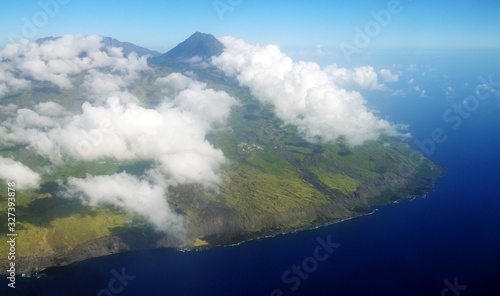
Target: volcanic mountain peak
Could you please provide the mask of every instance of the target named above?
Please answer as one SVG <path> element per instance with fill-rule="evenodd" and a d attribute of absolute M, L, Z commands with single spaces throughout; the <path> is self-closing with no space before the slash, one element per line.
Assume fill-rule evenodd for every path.
<path fill-rule="evenodd" d="M 224 45 L 212 35 L 200 32 L 196 32 L 188 38 L 166 53 L 150 60 L 154 63 L 159 64 L 170 61 L 176 61 L 188 59 L 197 56 L 205 60 L 213 56 L 217 56 L 221 54 L 224 49 Z"/>

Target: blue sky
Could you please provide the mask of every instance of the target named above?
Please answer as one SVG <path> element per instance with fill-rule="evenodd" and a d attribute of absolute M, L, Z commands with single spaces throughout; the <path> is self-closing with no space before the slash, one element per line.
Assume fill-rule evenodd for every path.
<path fill-rule="evenodd" d="M 372 0 L 352 1 L 314 1 L 224 0 L 143 1 L 113 0 L 63 0 L 9 1 L 3 0 L 0 15 L 0 46 L 5 45 L 12 37 L 27 35 L 34 39 L 46 36 L 56 36 L 69 33 L 96 34 L 113 37 L 163 52 L 168 50 L 197 30 L 218 36 L 231 35 L 253 43 L 267 44 L 274 43 L 285 49 L 298 49 L 315 48 L 320 44 L 322 49 L 340 48 L 341 44 L 353 44 L 357 27 L 364 31 L 368 23 L 375 21 L 370 12 L 386 10 L 392 0 L 376 1 Z M 370 37 L 367 47 L 374 48 L 500 48 L 500 1 L 474 1 L 468 0 L 440 1 L 400 0 L 401 12 L 393 14 L 387 26 L 383 26 Z M 57 12 L 48 15 L 43 8 L 43 3 L 53 3 L 58 2 Z M 32 31 L 26 30 L 26 20 L 33 24 Z"/>

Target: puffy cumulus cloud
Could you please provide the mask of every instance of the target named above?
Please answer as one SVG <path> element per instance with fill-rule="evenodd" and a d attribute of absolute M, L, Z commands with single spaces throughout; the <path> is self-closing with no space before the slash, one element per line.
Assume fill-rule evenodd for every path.
<path fill-rule="evenodd" d="M 385 89 L 384 85 L 379 83 L 377 74 L 372 66 L 363 66 L 361 67 L 354 68 L 353 73 L 353 80 L 361 87 L 365 89 L 369 89 L 378 90 Z"/>
<path fill-rule="evenodd" d="M 124 56 L 121 49 L 115 48 L 103 48 L 101 42 L 102 38 L 95 35 L 88 36 L 78 35 L 66 35 L 59 38 L 47 40 L 40 44 L 36 42 L 23 39 L 17 43 L 8 44 L 0 53 L 0 96 L 10 89 L 18 89 L 28 86 L 30 79 L 50 82 L 62 88 L 72 88 L 71 76 L 92 69 L 104 69 L 108 72 L 133 76 L 138 72 L 149 69 L 147 63 L 146 57 L 139 58 L 135 53 Z"/>
<path fill-rule="evenodd" d="M 387 121 L 376 117 L 366 106 L 366 102 L 359 92 L 343 89 L 339 85 L 355 85 L 372 89 L 379 89 L 384 87 L 378 82 L 377 74 L 372 67 L 361 67 L 351 70 L 332 65 L 323 69 L 315 63 L 305 62 L 294 63 L 291 58 L 282 53 L 278 47 L 273 45 L 263 46 L 255 46 L 230 37 L 225 37 L 221 39 L 226 48 L 220 56 L 212 58 L 212 63 L 228 75 L 236 77 L 241 85 L 247 86 L 259 100 L 274 105 L 276 114 L 287 124 L 295 125 L 308 141 L 333 141 L 343 136 L 351 146 L 361 144 L 367 140 L 377 139 L 383 133 L 390 135 L 399 135 L 398 126 L 392 125 Z"/>
<path fill-rule="evenodd" d="M 18 90 L 26 87 L 30 84 L 28 80 L 21 78 L 17 78 L 10 72 L 9 72 L 12 67 L 11 65 L 7 65 L 4 61 L 0 59 L 0 96 L 7 94 L 11 90 Z"/>
<path fill-rule="evenodd" d="M 210 66 L 202 57 L 198 56 L 195 56 L 187 59 L 185 59 L 185 62 L 189 63 L 192 67 L 201 68 L 207 68 Z"/>
<path fill-rule="evenodd" d="M 195 81 L 189 77 L 186 76 L 179 73 L 173 73 L 167 76 L 156 79 L 156 84 L 159 85 L 164 86 L 163 92 L 171 96 L 174 96 L 181 91 L 190 87 L 193 89 L 198 88 L 196 89 L 201 89 L 204 87 L 203 84 Z"/>
<path fill-rule="evenodd" d="M 38 104 L 34 107 L 36 112 L 41 115 L 46 116 L 61 116 L 65 114 L 68 114 L 64 107 L 59 104 L 54 102 L 49 101 L 47 102 L 43 102 Z"/>
<path fill-rule="evenodd" d="M 139 99 L 128 90 L 129 86 L 137 79 L 135 72 L 130 75 L 124 75 L 112 73 L 104 73 L 93 69 L 92 68 L 84 78 L 83 87 L 87 94 L 87 99 L 99 103 L 105 102 L 109 97 L 114 96 L 119 97 L 122 102 L 129 103 L 139 103 Z"/>
<path fill-rule="evenodd" d="M 165 183 L 152 181 L 144 178 L 142 179 L 123 172 L 118 174 L 101 176 L 88 176 L 85 178 L 76 178 L 72 177 L 68 178 L 66 188 L 63 194 L 69 198 L 79 197 L 87 204 L 93 206 L 101 204 L 108 204 L 120 207 L 128 211 L 142 216 L 146 218 L 160 231 L 168 231 L 181 237 L 185 234 L 182 217 L 174 212 L 170 207 L 167 201 L 167 187 Z"/>
<path fill-rule="evenodd" d="M 40 184 L 41 176 L 37 173 L 33 171 L 28 167 L 21 163 L 14 160 L 10 158 L 4 158 L 0 156 L 0 179 L 9 182 L 13 180 L 16 184 L 15 188 L 22 190 L 27 189 L 38 188 Z"/>
<path fill-rule="evenodd" d="M 157 79 L 156 84 L 165 87 L 163 91 L 168 96 L 173 97 L 173 104 L 179 107 L 183 110 L 189 111 L 210 123 L 221 123 L 229 115 L 230 107 L 238 104 L 237 100 L 230 96 L 225 91 L 218 91 L 208 88 L 206 84 L 193 80 L 193 79 L 178 73 L 173 73 L 167 76 Z"/>
<path fill-rule="evenodd" d="M 207 113 L 205 117 L 178 106 L 166 101 L 155 109 L 149 109 L 133 104 L 122 104 L 117 97 L 110 97 L 103 106 L 94 106 L 87 102 L 82 105 L 82 113 L 59 118 L 40 115 L 29 109 L 19 109 L 18 114 L 23 114 L 24 126 L 12 121 L 3 124 L 12 131 L 5 139 L 19 143 L 27 143 L 30 149 L 54 162 L 59 163 L 72 159 L 91 161 L 108 158 L 123 160 L 143 159 L 156 161 L 160 171 L 171 179 L 171 183 L 199 182 L 207 185 L 219 182 L 216 170 L 225 161 L 221 151 L 214 148 L 204 137 L 211 129 L 211 123 L 216 120 L 223 121 L 229 113 L 231 103 L 219 102 L 213 98 L 212 103 L 221 107 L 217 114 L 224 117 L 216 118 L 214 113 Z M 224 101 L 225 96 L 221 96 Z"/>
<path fill-rule="evenodd" d="M 237 100 L 224 92 L 211 89 L 204 84 L 180 74 L 172 74 L 158 79 L 157 86 L 166 94 L 164 100 L 154 108 L 147 108 L 135 103 L 126 103 L 122 96 L 127 92 L 122 90 L 129 82 L 125 77 L 123 82 L 117 76 L 90 70 L 88 75 L 97 74 L 92 78 L 85 77 L 81 88 L 90 95 L 88 83 L 102 83 L 101 91 L 108 94 L 114 94 L 101 103 L 101 99 L 83 103 L 81 112 L 72 113 L 56 102 L 45 102 L 37 104 L 31 109 L 10 105 L 1 107 L 0 111 L 9 118 L 0 124 L 0 138 L 3 142 L 27 144 L 27 148 L 55 163 L 63 164 L 75 160 L 92 161 L 110 159 L 121 161 L 148 160 L 153 165 L 143 176 L 137 177 L 122 173 L 109 176 L 88 176 L 82 179 L 71 178 L 67 180 L 66 196 L 77 195 L 90 205 L 102 203 L 112 204 L 148 218 L 160 230 L 172 230 L 178 233 L 183 221 L 168 208 L 167 195 L 169 186 L 194 183 L 215 189 L 220 181 L 219 170 L 226 160 L 221 150 L 217 149 L 206 140 L 207 134 L 222 125 L 229 115 L 232 106 L 237 104 Z"/>
<path fill-rule="evenodd" d="M 157 86 L 166 94 L 164 99 L 158 106 L 145 108 L 137 99 L 134 85 L 142 71 L 149 71 L 145 58 L 139 58 L 134 54 L 124 56 L 121 48 L 104 48 L 98 36 L 67 35 L 60 38 L 39 43 L 23 40 L 15 44 L 10 44 L 0 51 L 0 95 L 18 88 L 22 88 L 37 80 L 52 83 L 61 88 L 74 87 L 74 91 L 87 100 L 77 112 L 68 110 L 56 102 L 42 102 L 25 109 L 13 104 L 0 107 L 0 113 L 5 120 L 0 123 L 0 141 L 9 144 L 25 144 L 26 148 L 56 164 L 63 164 L 74 161 L 94 161 L 101 160 L 134 161 L 145 160 L 151 163 L 149 170 L 141 176 L 133 176 L 126 173 L 119 173 L 109 176 L 89 176 L 80 179 L 71 177 L 66 181 L 64 195 L 78 197 L 90 205 L 104 203 L 111 204 L 145 217 L 160 230 L 182 233 L 183 219 L 172 211 L 168 203 L 168 188 L 175 185 L 196 183 L 206 187 L 216 188 L 220 181 L 219 170 L 226 160 L 222 152 L 205 140 L 208 133 L 222 126 L 237 101 L 225 92 L 211 89 L 206 85 L 181 74 L 172 74 L 158 79 Z M 23 177 L 18 182 L 27 188 L 37 187 L 41 177 L 27 167 L 10 159 L 1 158 L 0 162 L 1 178 Z M 37 168 L 40 173 L 50 173 L 51 167 Z"/>
<path fill-rule="evenodd" d="M 379 82 L 378 76 L 374 68 L 370 66 L 365 66 L 357 67 L 353 69 L 341 68 L 334 64 L 324 68 L 324 71 L 328 73 L 332 78 L 332 82 L 339 86 L 352 89 L 361 88 L 359 89 L 378 90 L 384 90 L 385 86 Z"/>
<path fill-rule="evenodd" d="M 48 128 L 53 127 L 57 125 L 57 122 L 48 116 L 40 115 L 34 111 L 29 109 L 20 109 L 18 110 L 17 111 L 18 116 L 17 118 L 19 123 L 21 123 L 25 126 L 32 127 L 38 127 L 42 128 L 44 127 Z"/>
<path fill-rule="evenodd" d="M 399 75 L 391 72 L 391 70 L 387 69 L 382 69 L 381 68 L 380 73 L 384 82 L 397 82 L 399 79 Z"/>

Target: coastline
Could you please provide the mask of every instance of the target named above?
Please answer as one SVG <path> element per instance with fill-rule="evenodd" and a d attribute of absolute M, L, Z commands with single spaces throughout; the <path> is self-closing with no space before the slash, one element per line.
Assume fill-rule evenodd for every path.
<path fill-rule="evenodd" d="M 273 238 L 286 235 L 325 227 L 358 218 L 371 215 L 378 211 L 378 209 L 374 209 L 374 210 L 370 212 L 365 214 L 361 214 L 349 217 L 337 219 L 329 222 L 319 223 L 311 225 L 306 227 L 302 227 L 288 231 L 284 231 L 260 236 L 255 236 L 235 243 L 225 244 L 219 244 L 207 246 L 197 247 L 190 247 L 178 248 L 178 251 L 185 252 L 197 251 L 220 247 L 233 247 L 237 246 L 253 241 Z"/>
<path fill-rule="evenodd" d="M 51 252 L 47 255 L 27 257 L 31 259 L 19 258 L 18 262 L 22 263 L 16 270 L 16 275 L 28 278 L 33 277 L 37 279 L 44 276 L 44 271 L 50 268 L 55 268 L 67 266 L 74 263 L 83 261 L 94 258 L 104 257 L 131 251 L 151 250 L 158 249 L 173 249 L 180 252 L 188 252 L 201 251 L 221 247 L 225 248 L 238 246 L 252 241 L 273 238 L 290 234 L 311 230 L 325 227 L 365 216 L 371 215 L 379 210 L 374 208 L 371 212 L 326 222 L 318 223 L 308 226 L 290 230 L 291 231 L 284 231 L 258 236 L 254 236 L 234 243 L 207 245 L 209 246 L 191 247 L 163 246 L 159 246 L 151 248 L 142 248 L 134 249 L 125 247 L 118 249 L 120 244 L 119 240 L 113 236 L 101 238 L 85 243 L 72 250 L 63 253 L 55 256 L 60 260 L 55 261 L 53 260 L 55 252 Z M 71 260 L 71 254 L 79 254 L 79 250 L 90 245 L 98 245 L 103 246 L 111 244 L 115 245 L 115 251 L 91 253 L 88 253 L 86 257 L 81 257 L 75 260 Z M 30 260 L 41 262 L 53 262 L 58 264 L 49 264 L 40 268 L 24 267 L 25 265 L 32 266 L 35 264 L 22 264 Z M 68 260 L 63 260 L 65 256 Z"/>
<path fill-rule="evenodd" d="M 34 256 L 18 258 L 16 262 L 16 275 L 26 277 L 36 277 L 49 268 L 63 267 L 71 264 L 89 259 L 108 256 L 130 251 L 134 251 L 160 249 L 165 249 L 169 248 L 174 249 L 180 252 L 186 252 L 201 251 L 219 247 L 235 247 L 251 241 L 277 237 L 284 235 L 325 227 L 375 213 L 378 209 L 375 209 L 369 213 L 361 214 L 349 217 L 337 219 L 333 221 L 318 223 L 305 227 L 262 235 L 252 236 L 234 243 L 211 244 L 207 246 L 193 247 L 180 247 L 172 245 L 158 245 L 154 247 L 146 248 L 131 248 L 128 246 L 116 236 L 110 236 L 101 238 L 86 242 L 73 249 L 59 253 L 52 251 L 47 252 Z M 2 270 L 6 270 L 3 265 L 8 261 L 1 259 L 0 264 Z M 86 256 L 81 256 L 84 252 Z M 6 275 L 1 272 L 0 275 Z"/>
<path fill-rule="evenodd" d="M 350 212 L 358 214 L 326 221 L 319 221 L 306 226 L 278 231 L 269 229 L 261 229 L 258 233 L 254 232 L 227 232 L 223 239 L 217 238 L 212 240 L 202 236 L 201 239 L 208 241 L 208 245 L 198 246 L 190 246 L 182 247 L 185 243 L 174 237 L 167 234 L 163 235 L 154 234 L 148 237 L 123 236 L 113 235 L 107 236 L 84 242 L 72 249 L 66 250 L 50 250 L 43 253 L 27 257 L 21 257 L 16 260 L 16 275 L 24 274 L 30 276 L 35 276 L 40 273 L 49 268 L 66 266 L 78 262 L 93 258 L 102 257 L 129 251 L 151 250 L 161 248 L 171 248 L 181 252 L 201 251 L 218 247 L 231 247 L 240 245 L 247 242 L 280 236 L 324 227 L 361 217 L 371 215 L 378 211 L 377 206 L 385 206 L 407 200 L 410 201 L 419 197 L 425 198 L 429 192 L 433 191 L 437 181 L 444 175 L 441 174 L 429 183 L 421 184 L 422 187 L 413 191 L 417 194 L 408 194 L 385 203 L 368 206 L 369 211 L 363 212 Z M 5 259 L 0 259 L 0 270 L 7 270 L 9 262 Z M 219 234 L 225 233 L 222 228 Z M 0 276 L 5 274 L 0 271 Z"/>

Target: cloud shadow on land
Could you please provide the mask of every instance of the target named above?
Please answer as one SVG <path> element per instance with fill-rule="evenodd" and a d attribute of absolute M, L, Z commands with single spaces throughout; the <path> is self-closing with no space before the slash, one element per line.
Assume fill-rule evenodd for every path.
<path fill-rule="evenodd" d="M 111 235 L 119 238 L 129 248 L 135 250 L 156 248 L 161 240 L 166 237 L 165 233 L 159 232 L 155 230 L 152 226 L 140 225 L 142 226 L 122 226 L 111 229 Z"/>
<path fill-rule="evenodd" d="M 76 199 L 75 200 L 44 194 L 43 196 L 29 203 L 29 205 L 25 206 L 18 205 L 16 208 L 16 212 L 18 212 L 18 219 L 21 221 L 32 224 L 36 226 L 45 228 L 52 227 L 51 222 L 59 218 L 65 218 L 73 215 L 77 215 L 81 217 L 99 215 L 96 211 L 90 207 L 82 205 L 80 201 Z"/>

